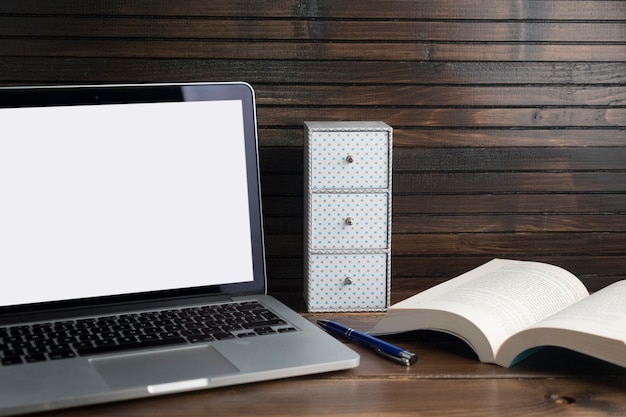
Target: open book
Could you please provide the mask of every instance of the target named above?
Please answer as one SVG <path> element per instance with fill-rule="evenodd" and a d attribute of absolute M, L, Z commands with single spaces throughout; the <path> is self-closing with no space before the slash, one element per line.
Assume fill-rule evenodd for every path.
<path fill-rule="evenodd" d="M 494 259 L 488 263 L 391 306 L 386 314 L 369 333 L 375 335 L 391 334 L 421 329 L 437 330 L 453 334 L 467 342 L 477 354 L 480 361 L 510 367 L 542 346 L 554 346 L 566 348 L 626 367 L 626 280 L 614 283 L 590 295 L 580 280 L 566 270 L 553 265 L 535 262 Z"/>

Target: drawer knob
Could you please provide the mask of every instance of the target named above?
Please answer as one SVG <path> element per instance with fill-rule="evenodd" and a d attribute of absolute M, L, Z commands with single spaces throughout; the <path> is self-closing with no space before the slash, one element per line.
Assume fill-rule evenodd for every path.
<path fill-rule="evenodd" d="M 350 226 L 354 225 L 355 221 L 354 218 L 350 217 L 347 217 L 345 220 L 345 224 L 349 226 Z"/>
<path fill-rule="evenodd" d="M 351 155 L 347 155 L 345 159 L 348 164 L 352 164 L 354 161 L 354 157 Z"/>
<path fill-rule="evenodd" d="M 346 277 L 344 281 L 345 284 L 348 285 L 352 285 L 353 283 L 353 279 L 350 277 Z"/>

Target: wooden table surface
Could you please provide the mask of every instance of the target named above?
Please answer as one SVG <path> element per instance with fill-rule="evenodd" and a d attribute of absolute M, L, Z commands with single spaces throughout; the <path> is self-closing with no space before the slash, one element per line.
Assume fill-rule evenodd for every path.
<path fill-rule="evenodd" d="M 615 366 L 565 350 L 545 349 L 511 369 L 479 363 L 469 348 L 453 337 L 433 332 L 415 332 L 411 334 L 385 339 L 419 354 L 419 363 L 409 368 L 393 363 L 355 345 L 349 345 L 361 354 L 361 366 L 351 370 L 158 397 L 85 407 L 46 413 L 45 417 L 125 416 L 166 416 L 170 417 L 219 416 L 309 416 L 331 415 L 352 416 L 503 416 L 619 416 L 626 415 L 626 369 Z M 381 315 L 377 313 L 328 313 L 306 315 L 309 319 L 328 318 L 362 330 L 370 328 Z"/>

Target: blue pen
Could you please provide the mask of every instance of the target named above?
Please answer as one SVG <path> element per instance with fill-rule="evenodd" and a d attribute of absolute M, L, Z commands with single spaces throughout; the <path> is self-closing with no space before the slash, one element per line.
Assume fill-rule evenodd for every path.
<path fill-rule="evenodd" d="M 411 366 L 417 362 L 417 355 L 376 338 L 329 320 L 318 320 L 317 322 L 323 329 L 332 334 L 357 343 L 372 350 L 376 353 L 388 359 L 406 366 Z"/>

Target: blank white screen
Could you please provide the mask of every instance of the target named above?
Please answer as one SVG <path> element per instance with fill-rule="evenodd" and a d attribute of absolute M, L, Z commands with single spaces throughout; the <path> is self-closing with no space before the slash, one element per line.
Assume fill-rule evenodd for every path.
<path fill-rule="evenodd" d="M 253 277 L 241 101 L 221 101 L 8 109 L 0 109 L 0 276 L 10 290 L 0 292 L 0 306 L 248 281 Z"/>

